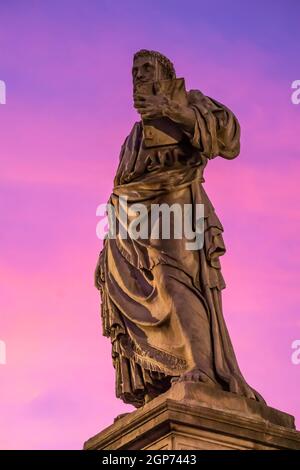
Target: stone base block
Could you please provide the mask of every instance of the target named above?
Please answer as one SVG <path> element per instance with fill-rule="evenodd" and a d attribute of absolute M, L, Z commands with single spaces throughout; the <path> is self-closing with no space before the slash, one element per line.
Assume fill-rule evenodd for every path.
<path fill-rule="evenodd" d="M 84 449 L 103 450 L 228 450 L 237 449 L 274 450 L 300 450 L 300 432 L 295 430 L 294 420 L 292 416 L 251 400 L 228 392 L 224 392 L 200 383 L 180 382 L 173 385 L 169 391 L 153 400 L 140 409 L 116 418 L 113 424 L 88 440 L 84 445 Z"/>

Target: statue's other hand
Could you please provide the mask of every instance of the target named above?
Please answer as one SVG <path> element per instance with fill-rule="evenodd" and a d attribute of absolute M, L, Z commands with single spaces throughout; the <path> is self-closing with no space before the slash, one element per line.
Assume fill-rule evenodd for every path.
<path fill-rule="evenodd" d="M 163 117 L 169 105 L 169 101 L 168 97 L 161 93 L 154 95 L 146 95 L 138 94 L 134 95 L 134 106 L 141 115 L 143 119 L 150 119 Z"/>

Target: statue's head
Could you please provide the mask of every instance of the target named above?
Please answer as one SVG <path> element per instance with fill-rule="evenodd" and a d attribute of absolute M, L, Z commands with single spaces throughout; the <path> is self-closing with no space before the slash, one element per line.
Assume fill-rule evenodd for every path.
<path fill-rule="evenodd" d="M 156 51 L 148 50 L 143 49 L 134 54 L 133 63 L 132 73 L 133 79 L 133 83 L 134 87 L 139 84 L 145 82 L 175 78 L 176 76 L 175 70 L 173 65 L 171 61 L 166 57 L 160 53 Z"/>

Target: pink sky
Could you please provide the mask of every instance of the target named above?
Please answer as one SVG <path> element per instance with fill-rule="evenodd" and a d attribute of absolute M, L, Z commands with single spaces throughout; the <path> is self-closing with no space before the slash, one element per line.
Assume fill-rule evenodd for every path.
<path fill-rule="evenodd" d="M 42 5 L 34 0 L 24 3 L 14 0 L 1 11 L 0 43 L 5 53 L 1 59 L 0 78 L 7 84 L 7 105 L 0 105 L 1 160 L 0 187 L 1 194 L 0 337 L 7 345 L 7 365 L 0 365 L 0 449 L 80 449 L 85 440 L 111 423 L 117 414 L 130 409 L 114 397 L 114 372 L 111 362 L 109 341 L 101 335 L 98 292 L 93 286 L 93 273 L 101 243 L 96 237 L 96 207 L 108 199 L 121 145 L 137 117 L 131 102 L 131 62 L 133 53 L 142 47 L 160 50 L 173 60 L 179 77 L 184 75 L 188 89 L 196 88 L 229 106 L 239 118 L 242 128 L 241 156 L 233 161 L 214 159 L 207 168 L 205 187 L 224 226 L 227 253 L 223 259 L 223 271 L 227 286 L 224 295 L 224 312 L 241 368 L 249 383 L 259 390 L 270 405 L 294 415 L 300 429 L 300 406 L 299 401 L 300 367 L 291 363 L 292 341 L 300 339 L 299 238 L 300 229 L 299 150 L 300 107 L 291 103 L 291 82 L 300 78 L 295 49 L 300 33 L 295 19 L 300 8 L 293 1 L 274 6 L 270 15 L 267 6 L 254 2 L 246 8 L 231 0 L 226 11 L 204 2 L 186 1 L 183 13 L 179 3 L 166 1 L 163 6 L 155 0 L 150 11 L 135 0 L 124 2 L 45 1 Z"/>

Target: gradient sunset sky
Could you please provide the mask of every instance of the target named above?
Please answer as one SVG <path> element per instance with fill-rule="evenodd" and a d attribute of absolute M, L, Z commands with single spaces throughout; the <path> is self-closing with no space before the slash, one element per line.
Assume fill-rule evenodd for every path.
<path fill-rule="evenodd" d="M 230 107 L 238 117 L 242 127 L 241 155 L 234 161 L 218 158 L 208 163 L 205 187 L 224 226 L 227 251 L 222 263 L 227 288 L 224 292 L 224 312 L 241 368 L 249 383 L 265 397 L 269 405 L 294 415 L 300 429 L 300 367 L 291 363 L 292 342 L 300 337 L 300 186 L 300 106 L 291 103 L 291 83 L 300 77 L 300 4 L 298 0 L 205 1 L 69 0 L 11 0 L 0 4 L 0 77 L 7 85 L 7 103 L 0 106 L 0 189 L 1 193 L 0 336 L 7 346 L 7 365 L 0 365 L 0 449 L 81 449 L 84 441 L 112 423 L 115 416 L 131 408 L 115 398 L 110 341 L 102 336 L 99 294 L 93 285 L 93 274 L 101 244 L 96 235 L 96 207 L 108 199 L 121 145 L 138 117 L 132 105 L 131 68 L 133 52 L 142 48 L 159 50 L 173 60 L 178 77 L 185 77 L 187 89 L 198 89 Z"/>

